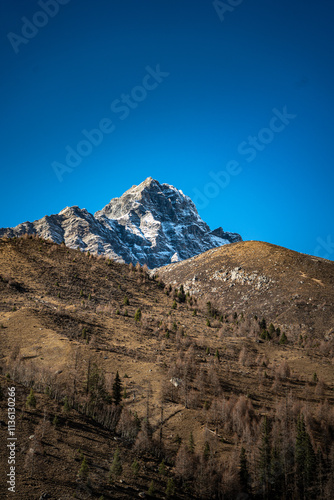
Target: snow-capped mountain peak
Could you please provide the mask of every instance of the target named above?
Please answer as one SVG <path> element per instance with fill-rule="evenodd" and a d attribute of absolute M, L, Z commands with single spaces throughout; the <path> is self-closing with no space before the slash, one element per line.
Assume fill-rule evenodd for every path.
<path fill-rule="evenodd" d="M 12 236 L 27 233 L 36 233 L 45 238 L 49 238 L 58 243 L 64 241 L 67 246 L 106 255 L 119 261 L 146 264 L 151 268 L 186 259 L 214 247 L 242 240 L 238 233 L 225 233 L 221 227 L 211 232 L 209 227 L 200 217 L 192 200 L 180 190 L 168 184 L 161 184 L 151 177 L 147 179 L 137 186 L 133 186 L 120 197 L 112 199 L 104 208 L 93 215 L 77 206 L 66 207 L 56 215 L 46 216 L 37 221 L 23 223 L 14 228 L 0 229 L 0 236 L 5 235 Z"/>

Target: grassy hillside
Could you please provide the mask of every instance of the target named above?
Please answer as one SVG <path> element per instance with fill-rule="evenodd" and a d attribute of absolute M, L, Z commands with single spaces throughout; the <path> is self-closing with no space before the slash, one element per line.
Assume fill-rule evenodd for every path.
<path fill-rule="evenodd" d="M 244 494 L 251 498 L 329 498 L 334 485 L 332 470 L 334 462 L 333 359 L 334 351 L 329 309 L 332 305 L 333 264 L 265 244 L 240 243 L 212 251 L 159 272 L 160 277 L 148 275 L 144 268 L 119 264 L 36 238 L 25 237 L 0 241 L 0 293 L 1 445 L 0 450 L 1 470 L 8 470 L 7 387 L 16 388 L 16 498 L 35 499 L 46 493 L 52 498 L 130 498 L 148 496 L 159 498 L 237 498 Z M 240 266 L 233 287 L 219 275 Z M 254 272 L 258 274 L 249 284 L 241 281 Z M 0 489 L 6 491 L 6 478 L 2 473 Z M 186 293 L 190 281 L 195 284 L 191 294 Z M 312 299 L 312 307 L 298 304 L 307 300 Z M 216 273 L 217 284 L 212 285 L 209 280 Z M 269 281 L 258 282 L 258 276 L 265 276 Z M 121 388 L 114 382 L 118 371 Z M 122 467 L 114 461 L 116 450 Z M 297 279 L 304 282 L 294 291 Z M 247 290 L 246 301 L 240 287 Z M 26 403 L 32 388 L 33 397 Z M 300 296 L 292 302 L 292 294 Z"/>
<path fill-rule="evenodd" d="M 182 283 L 187 290 L 197 297 L 205 297 L 216 302 L 218 307 L 232 311 L 243 311 L 247 314 L 265 315 L 267 319 L 276 323 L 296 337 L 296 335 L 320 340 L 333 338 L 334 332 L 334 262 L 299 253 L 272 244 L 253 241 L 246 241 L 224 246 L 210 250 L 191 259 L 167 266 L 156 270 L 165 282 L 178 286 Z"/>

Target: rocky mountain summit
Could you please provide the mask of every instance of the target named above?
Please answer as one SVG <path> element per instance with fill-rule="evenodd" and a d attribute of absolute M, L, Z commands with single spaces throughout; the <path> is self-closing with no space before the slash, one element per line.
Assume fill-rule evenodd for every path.
<path fill-rule="evenodd" d="M 26 233 L 35 234 L 58 243 L 64 242 L 69 247 L 105 255 L 119 262 L 147 264 L 151 268 L 158 267 L 192 257 L 212 248 L 243 240 L 239 234 L 226 232 L 221 228 L 211 231 L 209 227 L 200 217 L 192 200 L 181 191 L 168 184 L 161 184 L 150 177 L 137 186 L 133 186 L 119 198 L 114 198 L 101 210 L 92 215 L 85 209 L 81 209 L 77 206 L 67 207 L 57 214 L 44 217 L 33 222 L 25 222 L 13 228 L 0 228 L 0 236 L 18 236 Z"/>

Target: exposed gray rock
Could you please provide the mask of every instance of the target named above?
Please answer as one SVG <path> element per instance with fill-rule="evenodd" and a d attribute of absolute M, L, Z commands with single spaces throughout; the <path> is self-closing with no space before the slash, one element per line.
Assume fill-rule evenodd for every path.
<path fill-rule="evenodd" d="M 147 264 L 149 268 L 158 267 L 192 257 L 212 248 L 242 240 L 239 234 L 224 232 L 222 228 L 211 231 L 209 227 L 200 217 L 192 200 L 181 191 L 168 184 L 161 184 L 150 177 L 137 186 L 133 186 L 119 198 L 112 199 L 104 208 L 93 215 L 77 206 L 67 207 L 56 215 L 46 216 L 39 220 L 20 224 L 14 228 L 0 228 L 0 237 L 6 235 L 10 237 L 26 234 L 35 234 L 58 243 L 64 242 L 69 247 L 104 255 L 120 262 Z"/>

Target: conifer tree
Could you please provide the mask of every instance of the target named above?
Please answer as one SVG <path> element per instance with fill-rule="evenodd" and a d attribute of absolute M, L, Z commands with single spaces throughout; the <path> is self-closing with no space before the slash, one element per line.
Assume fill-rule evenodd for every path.
<path fill-rule="evenodd" d="M 86 461 L 86 457 L 84 457 L 80 467 L 79 472 L 78 474 L 81 479 L 85 481 L 88 479 L 89 469 L 88 465 Z"/>
<path fill-rule="evenodd" d="M 165 476 L 166 472 L 166 468 L 164 460 L 164 458 L 161 463 L 159 465 L 158 471 L 160 475 Z"/>
<path fill-rule="evenodd" d="M 119 454 L 119 449 L 117 448 L 114 454 L 113 460 L 112 464 L 110 468 L 109 479 L 110 482 L 114 479 L 118 478 L 122 473 L 123 469 L 121 461 Z"/>
<path fill-rule="evenodd" d="M 324 485 L 326 474 L 326 464 L 320 448 L 319 448 L 316 455 L 316 482 L 315 480 L 316 485 L 315 494 L 317 498 L 323 498 L 324 494 Z M 333 470 L 333 475 L 334 473 L 334 468 Z"/>
<path fill-rule="evenodd" d="M 155 489 L 153 480 L 152 480 L 149 486 L 149 488 L 147 493 L 148 495 L 153 497 L 155 493 Z"/>
<path fill-rule="evenodd" d="M 132 472 L 135 477 L 138 475 L 139 469 L 140 468 L 139 465 L 138 461 L 135 459 L 132 464 L 131 467 Z"/>
<path fill-rule="evenodd" d="M 208 442 L 209 441 L 206 441 L 204 446 L 203 453 L 203 457 L 206 462 L 209 458 L 210 454 L 210 446 Z"/>
<path fill-rule="evenodd" d="M 259 450 L 260 452 L 259 468 L 260 472 L 260 481 L 262 486 L 263 494 L 263 498 L 268 498 L 269 489 L 271 473 L 271 455 L 270 432 L 269 423 L 267 418 L 265 415 L 262 426 L 262 430 L 261 445 Z"/>
<path fill-rule="evenodd" d="M 194 433 L 190 432 L 189 443 L 189 449 L 190 453 L 192 453 L 193 454 L 195 450 L 195 444 L 193 436 L 193 434 Z"/>
<path fill-rule="evenodd" d="M 26 404 L 31 407 L 34 408 L 36 407 L 36 400 L 33 389 L 31 387 L 29 396 L 28 396 Z"/>
<path fill-rule="evenodd" d="M 287 342 L 287 338 L 285 332 L 283 332 L 280 338 L 279 343 L 282 344 L 286 344 Z"/>
<path fill-rule="evenodd" d="M 301 497 L 302 498 L 308 495 L 308 491 L 312 486 L 314 482 L 316 465 L 316 457 L 312 445 L 310 436 L 306 430 L 306 428 L 303 414 L 301 414 L 298 419 L 297 424 L 297 433 L 295 451 L 296 473 L 297 488 Z"/>
<path fill-rule="evenodd" d="M 240 484 L 242 488 L 242 492 L 247 493 L 248 493 L 249 489 L 249 476 L 247 460 L 246 455 L 246 450 L 242 447 L 241 449 L 239 463 L 240 468 L 239 471 Z"/>
<path fill-rule="evenodd" d="M 263 319 L 259 322 L 259 325 L 261 330 L 265 330 L 266 328 L 266 322 L 265 318 L 261 318 Z"/>
<path fill-rule="evenodd" d="M 271 466 L 271 473 L 272 489 L 272 493 L 275 498 L 280 498 L 281 493 L 284 489 L 284 475 L 282 457 L 279 447 L 276 445 L 272 447 Z"/>
<path fill-rule="evenodd" d="M 186 298 L 186 295 L 185 294 L 183 285 L 181 284 L 180 288 L 180 292 L 179 290 L 177 297 L 178 295 L 178 299 L 180 303 L 181 303 L 185 302 Z"/>
<path fill-rule="evenodd" d="M 275 328 L 273 324 L 274 323 L 270 323 L 268 331 L 271 336 L 275 333 Z"/>
<path fill-rule="evenodd" d="M 116 406 L 120 404 L 122 397 L 122 386 L 118 371 L 117 370 L 114 382 L 112 388 L 112 397 L 114 402 Z"/>
<path fill-rule="evenodd" d="M 140 322 L 141 318 L 142 315 L 141 310 L 142 309 L 138 308 L 135 313 L 135 314 L 134 318 L 136 322 Z"/>
<path fill-rule="evenodd" d="M 63 409 L 64 413 L 68 413 L 70 409 L 70 406 L 68 401 L 68 397 L 66 396 L 65 395 Z"/>
<path fill-rule="evenodd" d="M 167 484 L 166 490 L 166 494 L 167 498 L 168 498 L 172 497 L 175 493 L 175 487 L 174 482 L 172 478 L 169 478 Z"/>

